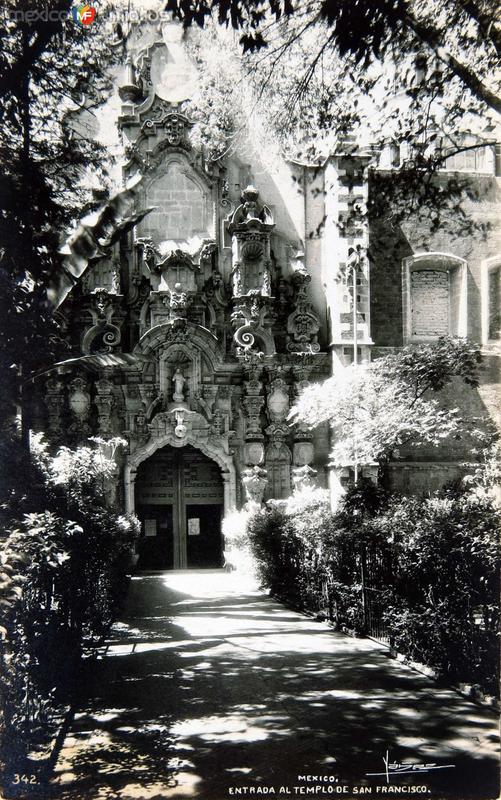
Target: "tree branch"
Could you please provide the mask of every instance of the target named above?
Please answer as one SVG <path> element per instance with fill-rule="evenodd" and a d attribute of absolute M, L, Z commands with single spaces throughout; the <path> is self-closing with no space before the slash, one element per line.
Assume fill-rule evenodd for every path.
<path fill-rule="evenodd" d="M 419 39 L 430 47 L 441 61 L 448 66 L 451 70 L 470 90 L 476 96 L 494 110 L 501 114 L 501 98 L 484 84 L 482 80 L 467 66 L 459 61 L 445 49 L 436 30 L 418 20 L 407 10 L 403 20 Z"/>

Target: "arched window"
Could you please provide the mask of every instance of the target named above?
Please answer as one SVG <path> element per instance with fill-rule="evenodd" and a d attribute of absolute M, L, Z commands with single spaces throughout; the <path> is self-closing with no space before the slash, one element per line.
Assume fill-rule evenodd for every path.
<path fill-rule="evenodd" d="M 404 343 L 432 341 L 443 335 L 467 336 L 467 265 L 464 260 L 450 254 L 433 252 L 414 255 L 403 260 L 403 327 Z"/>

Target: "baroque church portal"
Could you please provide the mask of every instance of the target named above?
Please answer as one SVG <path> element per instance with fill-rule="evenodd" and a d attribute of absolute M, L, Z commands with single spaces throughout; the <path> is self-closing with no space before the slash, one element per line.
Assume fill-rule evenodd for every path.
<path fill-rule="evenodd" d="M 452 252 L 448 242 L 431 242 L 427 253 L 412 243 L 412 225 L 398 260 L 380 262 L 365 257 L 371 235 L 368 221 L 354 222 L 348 211 L 366 203 L 370 189 L 369 154 L 347 142 L 318 169 L 283 160 L 271 171 L 256 152 L 238 152 L 212 163 L 190 141 L 191 120 L 187 108 L 196 77 L 180 43 L 180 29 L 172 23 L 162 27 L 145 25 L 131 40 L 117 89 L 121 107 L 115 121 L 124 144 L 123 188 L 93 217 L 84 221 L 66 243 L 67 267 L 73 278 L 56 293 L 57 315 L 72 345 L 74 355 L 34 386 L 31 413 L 33 427 L 45 430 L 53 444 L 84 442 L 89 436 L 124 437 L 128 445 L 117 453 L 117 471 L 109 493 L 126 511 L 135 511 L 143 523 L 138 565 L 145 569 L 216 567 L 223 566 L 222 516 L 245 502 L 287 498 L 295 486 L 310 482 L 339 494 L 350 470 L 329 468 L 330 434 L 326 424 L 315 430 L 288 422 L 289 411 L 303 387 L 331 376 L 333 365 L 350 364 L 355 347 L 360 362 L 409 342 L 430 341 L 444 333 L 499 339 L 499 330 L 470 309 L 490 310 L 488 281 L 499 280 L 498 239 L 481 252 Z M 409 488 L 410 473 L 439 484 L 455 474 L 457 457 L 425 455 L 419 465 L 401 459 L 389 469 L 395 488 Z M 377 237 L 386 236 L 378 220 Z"/>

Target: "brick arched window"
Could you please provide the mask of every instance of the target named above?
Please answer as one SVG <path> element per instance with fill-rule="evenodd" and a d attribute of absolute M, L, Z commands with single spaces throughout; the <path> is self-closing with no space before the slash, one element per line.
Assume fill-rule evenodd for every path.
<path fill-rule="evenodd" d="M 403 333 L 404 343 L 432 341 L 443 335 L 467 336 L 467 265 L 465 260 L 453 255 L 438 252 L 416 254 L 403 260 Z"/>

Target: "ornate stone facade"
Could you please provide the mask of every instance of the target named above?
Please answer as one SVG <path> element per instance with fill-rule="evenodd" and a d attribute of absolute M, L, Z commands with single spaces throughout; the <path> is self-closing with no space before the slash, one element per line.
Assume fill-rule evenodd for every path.
<path fill-rule="evenodd" d="M 135 477 L 141 463 L 163 448 L 195 448 L 218 465 L 223 483 L 225 510 L 263 499 L 287 497 L 295 486 L 328 486 L 329 433 L 289 423 L 289 412 L 302 388 L 330 376 L 333 363 L 350 363 L 355 339 L 364 361 L 369 359 L 372 346 L 369 234 L 365 205 L 369 191 L 368 158 L 358 151 L 336 153 L 308 177 L 305 167 L 284 163 L 271 175 L 257 154 L 235 153 L 211 164 L 189 139 L 192 126 L 188 102 L 193 81 L 192 66 L 175 62 L 181 45 L 170 51 L 174 28 L 166 26 L 167 33 L 151 29 L 142 41 L 138 36 L 125 61 L 120 93 L 122 108 L 117 123 L 125 143 L 124 188 L 101 213 L 94 227 L 83 226 L 71 237 L 66 250 L 76 282 L 58 309 L 74 355 L 39 387 L 41 408 L 46 410 L 45 429 L 54 444 L 83 442 L 91 435 L 124 437 L 128 443 L 117 472 L 116 496 L 129 511 L 135 509 Z M 357 336 L 353 330 L 355 301 Z M 359 207 L 359 217 L 347 213 Z"/>
<path fill-rule="evenodd" d="M 74 369 L 70 362 L 46 383 L 47 429 L 54 442 L 80 443 L 92 435 L 124 437 L 128 442 L 119 471 L 117 493 L 128 510 L 136 508 L 135 476 L 141 463 L 163 448 L 195 448 L 218 464 L 224 485 L 224 504 L 227 509 L 268 497 L 284 498 L 293 490 L 292 468 L 316 461 L 309 433 L 299 436 L 287 420 L 292 400 L 304 382 L 305 368 L 312 379 L 321 379 L 329 373 L 329 358 L 319 343 L 320 321 L 309 293 L 310 277 L 298 242 L 277 231 L 274 214 L 259 190 L 250 180 L 231 191 L 229 177 L 236 167 L 231 163 L 206 164 L 202 152 L 192 147 L 189 134 L 192 124 L 183 102 L 166 100 L 159 63 L 169 64 L 169 43 L 159 40 L 128 55 L 120 95 L 123 105 L 118 123 L 127 144 L 124 181 L 135 180 L 134 198 L 137 221 L 123 236 L 108 230 L 109 244 L 96 253 L 59 310 L 67 326 L 76 356 L 85 355 Z M 326 485 L 326 460 L 315 466 L 322 484 Z"/>

